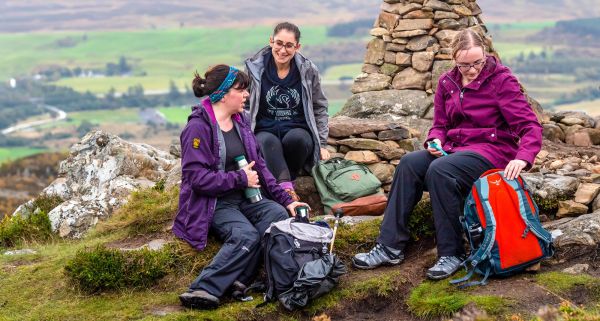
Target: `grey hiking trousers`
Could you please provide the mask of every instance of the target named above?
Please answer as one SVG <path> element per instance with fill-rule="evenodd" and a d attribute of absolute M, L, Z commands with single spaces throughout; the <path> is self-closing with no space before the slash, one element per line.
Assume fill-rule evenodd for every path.
<path fill-rule="evenodd" d="M 261 245 L 261 240 L 265 231 L 271 223 L 289 218 L 287 210 L 281 205 L 271 200 L 265 198 L 258 202 L 253 204 L 245 199 L 236 199 L 218 200 L 210 231 L 223 241 L 223 245 L 210 264 L 204 268 L 200 274 L 193 282 L 190 287 L 190 291 L 199 290 L 204 290 L 217 297 L 222 297 L 228 289 L 236 280 L 248 286 L 256 275 L 258 267 L 262 260 L 263 251 Z"/>

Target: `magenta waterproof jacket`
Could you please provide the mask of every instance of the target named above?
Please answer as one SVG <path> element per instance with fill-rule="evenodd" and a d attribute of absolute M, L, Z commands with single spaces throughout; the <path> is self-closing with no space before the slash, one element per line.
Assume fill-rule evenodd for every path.
<path fill-rule="evenodd" d="M 434 100 L 434 114 L 433 125 L 428 134 L 427 141 L 438 138 L 447 152 L 470 151 L 480 154 L 488 160 L 497 168 L 505 168 L 509 161 L 516 159 L 524 160 L 528 163 L 527 170 L 531 167 L 542 145 L 542 127 L 520 88 L 518 81 L 508 67 L 502 65 L 496 57 L 488 56 L 484 67 L 476 79 L 463 88 L 461 84 L 461 74 L 456 67 L 440 76 Z"/>

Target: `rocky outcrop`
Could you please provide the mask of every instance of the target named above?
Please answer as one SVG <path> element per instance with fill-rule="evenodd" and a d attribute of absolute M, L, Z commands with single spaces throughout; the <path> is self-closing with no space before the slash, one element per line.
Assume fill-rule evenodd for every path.
<path fill-rule="evenodd" d="M 146 144 L 137 144 L 128 142 L 116 136 L 99 131 L 89 133 L 70 149 L 70 156 L 60 164 L 59 177 L 41 193 L 59 196 L 64 202 L 56 207 L 48 213 L 52 227 L 62 237 L 78 238 L 84 235 L 87 230 L 92 227 L 100 220 L 109 217 L 113 211 L 125 203 L 129 194 L 135 189 L 152 186 L 158 181 L 166 178 L 169 172 L 178 162 L 174 156 Z M 19 207 L 15 213 L 19 215 L 26 215 L 33 210 L 30 202 Z"/>
<path fill-rule="evenodd" d="M 548 113 L 543 122 L 544 132 L 544 137 L 551 141 L 559 143 L 561 142 L 581 147 L 587 147 L 595 145 L 600 145 L 600 129 L 599 118 L 594 118 L 582 112 L 572 111 L 563 111 L 555 113 Z"/>

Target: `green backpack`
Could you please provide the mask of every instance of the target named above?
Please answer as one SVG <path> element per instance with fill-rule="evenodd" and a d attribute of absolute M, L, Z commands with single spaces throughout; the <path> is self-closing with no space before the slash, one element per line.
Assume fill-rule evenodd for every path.
<path fill-rule="evenodd" d="M 329 213 L 335 204 L 349 202 L 361 197 L 378 193 L 381 186 L 379 179 L 371 172 L 367 166 L 357 163 L 354 161 L 341 158 L 332 158 L 332 159 L 321 161 L 313 167 L 312 172 L 316 187 L 320 195 L 323 204 L 325 208 L 325 213 Z"/>

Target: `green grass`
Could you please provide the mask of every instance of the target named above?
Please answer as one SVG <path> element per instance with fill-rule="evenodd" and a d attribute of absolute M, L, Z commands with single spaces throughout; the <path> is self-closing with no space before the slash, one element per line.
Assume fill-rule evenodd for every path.
<path fill-rule="evenodd" d="M 554 21 L 523 21 L 525 22 L 505 23 L 492 23 L 486 24 L 489 29 L 493 31 L 496 30 L 500 30 L 504 31 L 509 30 L 540 30 L 547 27 L 554 27 L 557 23 Z"/>
<path fill-rule="evenodd" d="M 54 83 L 57 85 L 69 87 L 81 92 L 89 91 L 95 94 L 106 94 L 111 87 L 117 92 L 126 92 L 129 87 L 137 85 L 142 85 L 144 89 L 145 93 L 160 92 L 166 92 L 169 87 L 170 80 L 173 80 L 180 91 L 184 90 L 186 85 L 191 88 L 191 82 L 193 70 L 190 70 L 188 77 L 181 75 L 175 79 L 160 75 L 154 76 L 109 77 L 87 78 L 64 78 Z"/>
<path fill-rule="evenodd" d="M 85 281 L 104 280 L 99 276 L 108 277 L 107 284 L 114 281 L 101 268 L 124 265 L 139 262 L 133 255 L 127 261 L 120 257 L 114 262 L 113 251 L 89 251 L 102 245 L 126 240 L 137 233 L 131 233 L 142 225 L 163 226 L 164 219 L 172 216 L 176 201 L 169 202 L 176 190 L 143 189 L 133 196 L 127 206 L 114 214 L 106 224 L 116 228 L 93 232 L 86 238 L 78 241 L 54 240 L 49 244 L 26 244 L 39 253 L 32 255 L 0 256 L 0 299 L 1 308 L 0 320 L 79 320 L 83 321 L 110 320 L 256 320 L 268 318 L 284 320 L 302 319 L 307 313 L 313 315 L 327 309 L 373 296 L 390 299 L 406 280 L 396 269 L 360 278 L 346 276 L 334 291 L 316 300 L 304 311 L 284 314 L 275 302 L 260 308 L 254 308 L 260 301 L 260 295 L 255 295 L 256 300 L 251 302 L 227 302 L 217 310 L 207 311 L 180 310 L 163 317 L 152 315 L 149 311 L 157 307 L 179 307 L 178 295 L 186 290 L 201 268 L 207 264 L 219 249 L 220 244 L 211 238 L 207 248 L 201 252 L 197 252 L 184 242 L 176 242 L 168 247 L 169 255 L 176 254 L 177 265 L 165 270 L 169 274 L 161 278 L 162 272 L 148 261 L 144 267 L 152 272 L 147 275 L 139 275 L 146 281 L 148 277 L 159 278 L 157 285 L 151 282 L 139 284 L 127 282 L 117 284 L 120 289 L 91 295 L 81 286 L 80 279 Z M 339 249 L 352 254 L 368 238 L 373 238 L 378 229 L 378 222 L 368 222 L 350 226 L 341 226 L 338 236 Z M 103 284 L 91 282 L 92 290 L 102 288 Z M 144 233 L 151 233 L 156 230 L 143 227 Z M 157 206 L 156 202 L 166 202 L 164 206 Z M 174 262 L 169 258 L 164 262 Z M 136 289 L 123 288 L 132 286 Z M 67 275 L 76 276 L 70 279 Z"/>
<path fill-rule="evenodd" d="M 323 76 L 323 80 L 329 81 L 338 80 L 342 77 L 349 77 L 353 78 L 360 74 L 362 67 L 362 63 L 358 63 L 354 64 L 350 64 L 338 65 L 327 68 Z"/>
<path fill-rule="evenodd" d="M 183 106 L 181 107 L 168 107 L 158 108 L 158 111 L 162 113 L 165 117 L 168 122 L 173 123 L 179 124 L 183 124 L 187 123 L 187 118 L 191 112 L 191 106 Z"/>
<path fill-rule="evenodd" d="M 151 188 L 139 190 L 132 193 L 128 202 L 122 207 L 108 220 L 100 223 L 97 229 L 99 232 L 126 231 L 129 236 L 136 236 L 160 232 L 165 229 L 165 224 L 172 221 L 177 211 L 178 203 L 179 187 L 173 187 L 166 190 L 158 188 Z"/>
<path fill-rule="evenodd" d="M 19 147 L 0 147 L 0 164 L 11 161 L 28 156 L 40 153 L 46 152 L 49 150 L 41 148 Z"/>
<path fill-rule="evenodd" d="M 408 310 L 419 318 L 426 318 L 447 317 L 458 311 L 471 302 L 488 313 L 494 315 L 500 315 L 512 303 L 508 300 L 500 297 L 488 295 L 478 295 L 470 294 L 468 290 L 460 290 L 455 286 L 444 280 L 440 281 L 425 281 L 412 290 L 407 300 Z M 463 272 L 460 276 L 464 275 Z"/>
<path fill-rule="evenodd" d="M 65 79 L 58 83 L 73 86 L 79 90 L 89 90 L 99 93 L 106 93 L 110 87 L 121 88 L 140 83 L 149 89 L 167 89 L 169 80 L 173 79 L 178 85 L 190 84 L 194 69 L 203 72 L 208 66 L 220 63 L 225 63 L 241 66 L 244 58 L 252 54 L 268 43 L 268 38 L 273 29 L 270 25 L 239 28 L 193 28 L 134 31 L 53 32 L 0 34 L 0 54 L 3 58 L 0 62 L 0 79 L 18 75 L 29 74 L 44 66 L 55 64 L 72 68 L 79 67 L 103 69 L 108 62 L 116 63 L 120 56 L 125 56 L 134 67 L 134 75 L 143 71 L 147 73 L 147 77 L 133 77 L 129 78 L 111 77 L 88 79 Z M 302 26 L 302 44 L 308 46 L 346 40 L 328 37 L 326 33 L 327 26 Z M 57 41 L 68 37 L 79 40 L 73 47 L 59 47 Z"/>
<path fill-rule="evenodd" d="M 517 57 L 520 53 L 524 53 L 526 56 L 531 52 L 538 54 L 544 51 L 544 46 L 539 44 L 527 43 L 505 42 L 493 42 L 494 49 L 499 53 L 501 60 L 508 60 Z"/>
<path fill-rule="evenodd" d="M 67 114 L 68 120 L 66 123 L 71 124 L 78 125 L 85 120 L 94 124 L 111 123 L 139 123 L 141 120 L 139 116 L 140 108 L 119 108 L 121 109 L 109 110 L 91 110 L 87 111 L 71 112 Z"/>
<path fill-rule="evenodd" d="M 548 289 L 558 294 L 565 295 L 570 291 L 574 290 L 578 286 L 584 287 L 586 290 L 591 292 L 593 300 L 597 302 L 600 301 L 600 279 L 591 276 L 586 274 L 575 275 L 559 272 L 548 272 L 537 275 L 537 282 Z"/>

